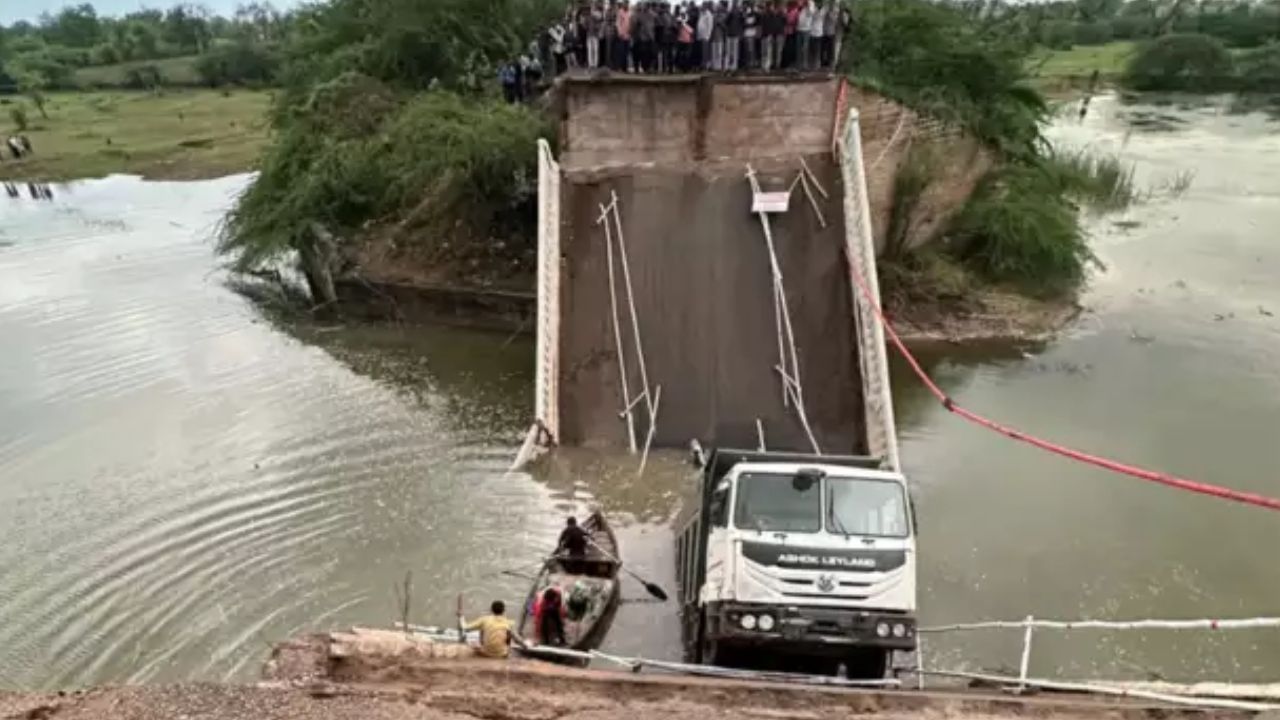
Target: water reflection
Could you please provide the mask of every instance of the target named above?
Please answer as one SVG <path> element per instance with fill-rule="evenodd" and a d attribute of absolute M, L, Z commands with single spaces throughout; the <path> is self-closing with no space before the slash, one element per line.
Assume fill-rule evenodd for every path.
<path fill-rule="evenodd" d="M 1274 275 L 1280 253 L 1265 229 L 1280 226 L 1280 137 L 1264 115 L 1229 115 L 1221 99 L 1151 108 L 1098 97 L 1084 123 L 1065 117 L 1051 131 L 1055 142 L 1113 152 L 1136 164 L 1139 184 L 1158 187 L 1168 178 L 1191 170 L 1195 180 L 1181 197 L 1159 195 L 1119 216 L 1094 221 L 1094 243 L 1108 270 L 1095 275 L 1084 298 L 1088 311 L 1063 337 L 1040 350 L 977 364 L 960 352 L 932 358 L 932 370 L 959 403 L 1018 428 L 1121 460 L 1247 490 L 1280 496 L 1280 450 L 1274 440 L 1280 390 L 1280 322 L 1262 311 L 1280 306 Z M 909 380 L 894 384 L 902 418 L 903 457 L 917 486 L 921 522 L 922 612 L 928 622 L 1027 616 L 1124 618 L 1270 615 L 1280 586 L 1265 550 L 1277 541 L 1276 519 L 1266 512 L 1169 490 L 1048 455 L 962 422 L 942 409 Z M 1032 670 L 1080 677 L 1103 675 L 1271 679 L 1280 667 L 1280 651 L 1266 634 L 1076 634 L 1038 638 Z M 1017 666 L 1019 639 L 1014 633 L 941 638 L 930 647 L 931 661 L 942 665 Z M 1171 131 L 1149 132 L 1133 126 L 1133 114 L 1156 113 L 1176 118 Z"/>
<path fill-rule="evenodd" d="M 499 573 L 539 543 L 553 542 L 565 503 L 527 475 L 507 472 L 529 412 L 529 349 L 525 341 L 487 334 L 417 328 L 299 328 L 293 337 L 264 321 L 252 305 L 226 288 L 211 253 L 209 234 L 244 179 L 188 184 L 115 178 L 69 186 L 54 203 L 0 204 L 9 246 L 0 253 L 0 333 L 6 341 L 0 376 L 0 521 L 6 541 L 0 548 L 6 582 L 0 588 L 0 679 L 18 687 L 50 687 L 105 682 L 253 677 L 270 642 L 305 628 L 388 621 L 394 614 L 391 587 L 408 571 L 414 572 L 414 619 L 448 620 L 459 590 L 475 608 L 498 596 L 518 602 L 524 582 Z"/>

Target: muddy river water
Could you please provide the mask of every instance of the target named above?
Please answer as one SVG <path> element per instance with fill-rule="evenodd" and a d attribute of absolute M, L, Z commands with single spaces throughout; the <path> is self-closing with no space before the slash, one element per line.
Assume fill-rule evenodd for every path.
<path fill-rule="evenodd" d="M 599 503 L 618 519 L 629 564 L 672 589 L 670 521 L 686 476 L 677 456 L 659 457 L 641 481 L 631 460 L 569 451 L 539 476 L 506 473 L 531 408 L 532 347 L 527 338 L 445 329 L 369 326 L 284 329 L 227 288 L 209 239 L 244 177 L 201 183 L 150 183 L 119 177 L 64 187 L 53 202 L 0 200 L 0 687 L 44 688 L 107 682 L 252 678 L 271 643 L 305 628 L 388 622 L 396 616 L 393 585 L 412 573 L 412 619 L 448 623 L 459 591 L 473 613 L 497 596 L 518 603 L 526 581 L 502 572 L 535 562 L 556 533 L 560 515 Z M 1025 429 L 1124 460 L 1242 489 L 1280 496 L 1280 124 L 1263 114 L 1231 112 L 1227 101 L 1130 105 L 1105 97 L 1084 122 L 1063 119 L 1052 130 L 1057 141 L 1115 151 L 1136 164 L 1142 186 L 1167 189 L 1190 174 L 1191 186 L 1176 197 L 1165 190 L 1127 213 L 1093 220 L 1100 270 L 1083 299 L 1088 311 L 1057 340 L 1038 348 L 950 349 L 927 356 L 930 370 L 960 403 Z M 896 384 L 904 459 L 915 486 L 920 519 L 921 613 L 925 623 L 1024 617 L 1192 617 L 1280 615 L 1280 516 L 1111 475 L 1020 446 L 951 418 L 903 374 Z M 1070 675 L 1262 678 L 1280 676 L 1280 630 L 1231 634 L 1078 634 L 1038 639 L 1032 671 Z M 632 585 L 608 644 L 618 651 L 672 657 L 679 653 L 674 613 Z M 1016 667 L 1018 637 L 1011 633 L 938 638 L 927 646 L 931 666 Z"/>

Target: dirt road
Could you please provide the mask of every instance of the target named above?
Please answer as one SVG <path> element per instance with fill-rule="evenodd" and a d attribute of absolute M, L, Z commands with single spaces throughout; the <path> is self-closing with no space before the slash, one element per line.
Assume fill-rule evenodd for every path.
<path fill-rule="evenodd" d="M 617 720 L 637 718 L 656 720 L 717 720 L 721 718 L 766 718 L 770 720 L 818 720 L 874 716 L 890 720 L 979 720 L 1034 717 L 1043 720 L 1244 717 L 1245 713 L 1204 713 L 1157 706 L 1084 699 L 1018 698 L 999 694 L 879 692 L 570 669 L 517 660 L 497 661 L 461 657 L 461 646 L 431 647 L 398 639 L 353 642 L 350 635 L 317 635 L 279 645 L 264 672 L 264 682 L 249 686 L 202 684 L 105 688 L 60 695 L 0 694 L 0 718 L 79 720 L 412 720 Z"/>

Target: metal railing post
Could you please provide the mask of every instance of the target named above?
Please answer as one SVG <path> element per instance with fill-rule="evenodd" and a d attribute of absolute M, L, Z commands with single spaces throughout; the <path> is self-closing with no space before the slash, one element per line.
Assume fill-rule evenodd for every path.
<path fill-rule="evenodd" d="M 917 635 L 916 663 L 917 677 L 917 690 L 924 691 L 924 663 L 923 659 L 924 653 L 924 640 Z"/>
<path fill-rule="evenodd" d="M 1020 683 L 1018 688 L 1018 692 L 1024 692 L 1028 689 L 1026 684 L 1028 677 L 1031 651 L 1034 627 L 1034 616 L 1028 615 L 1025 621 L 1025 627 L 1019 677 Z"/>

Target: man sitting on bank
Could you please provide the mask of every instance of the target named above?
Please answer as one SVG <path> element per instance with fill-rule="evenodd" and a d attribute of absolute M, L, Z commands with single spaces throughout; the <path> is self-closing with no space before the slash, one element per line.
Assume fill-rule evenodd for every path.
<path fill-rule="evenodd" d="M 467 624 L 462 614 L 458 613 L 458 623 L 461 631 L 480 630 L 480 644 L 476 651 L 480 656 L 497 659 L 509 658 L 510 646 L 513 642 L 518 646 L 524 647 L 525 643 L 515 632 L 511 620 L 505 617 L 505 603 L 496 599 L 491 605 L 491 614 Z"/>

